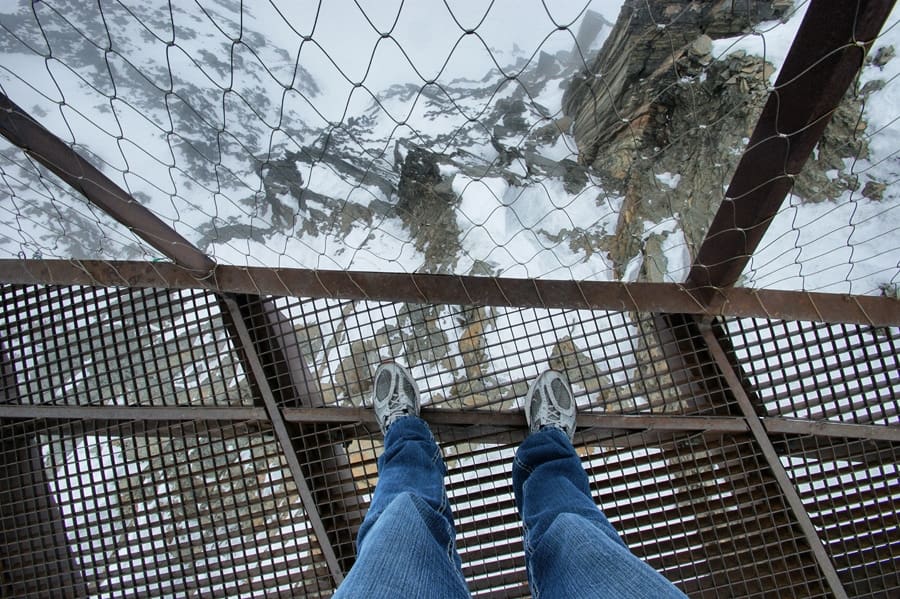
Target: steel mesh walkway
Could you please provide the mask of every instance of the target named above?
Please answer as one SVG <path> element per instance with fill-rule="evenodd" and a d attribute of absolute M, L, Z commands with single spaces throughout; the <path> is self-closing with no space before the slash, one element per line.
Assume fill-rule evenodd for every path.
<path fill-rule="evenodd" d="M 355 536 L 376 486 L 381 437 L 369 405 L 372 372 L 381 359 L 394 355 L 409 365 L 422 390 L 424 411 L 448 462 L 447 488 L 455 513 L 464 574 L 475 597 L 528 597 L 524 557 L 510 479 L 511 457 L 526 432 L 521 403 L 529 381 L 547 366 L 563 371 L 573 384 L 580 417 L 574 444 L 590 477 L 591 492 L 631 549 L 693 597 L 888 597 L 900 592 L 900 305 L 894 297 L 748 288 L 736 285 L 855 76 L 894 3 L 861 1 L 840 6 L 813 1 L 718 210 L 682 282 L 642 283 L 220 265 L 106 174 L 78 147 L 54 135 L 4 93 L 0 99 L 0 130 L 37 172 L 85 196 L 90 206 L 129 228 L 153 260 L 51 260 L 40 257 L 0 260 L 0 597 L 283 596 L 329 597 L 353 564 Z"/>

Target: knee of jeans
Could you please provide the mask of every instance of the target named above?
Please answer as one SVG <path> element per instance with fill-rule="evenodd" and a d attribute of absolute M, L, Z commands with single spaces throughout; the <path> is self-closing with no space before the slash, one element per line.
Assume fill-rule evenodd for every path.
<path fill-rule="evenodd" d="M 548 530 L 554 529 L 558 532 L 582 531 L 590 527 L 594 527 L 594 523 L 587 518 L 576 513 L 568 512 L 564 512 L 559 514 L 555 517 Z"/>
<path fill-rule="evenodd" d="M 452 515 L 446 497 L 442 498 L 440 505 L 436 506 L 432 505 L 422 497 L 414 495 L 410 495 L 410 500 L 417 509 L 424 520 L 428 521 L 437 520 L 447 526 L 447 534 L 453 534 Z"/>
<path fill-rule="evenodd" d="M 603 552 L 616 550 L 614 546 L 625 545 L 615 531 L 610 525 L 604 526 L 592 519 L 576 513 L 565 512 L 557 515 L 544 532 L 540 539 L 535 539 L 532 545 L 533 549 L 537 550 L 539 546 L 549 544 L 564 547 L 584 539 L 593 539 L 598 551 Z"/>
<path fill-rule="evenodd" d="M 529 577 L 533 584 L 534 596 L 560 597 L 575 596 L 589 596 L 618 597 L 627 596 L 658 597 L 681 596 L 665 579 L 628 549 L 611 528 L 574 513 L 563 513 L 556 517 L 528 560 Z"/>
<path fill-rule="evenodd" d="M 445 527 L 449 529 L 448 515 L 444 513 L 443 504 L 440 510 L 431 505 L 425 499 L 413 492 L 406 491 L 398 494 L 391 503 L 385 512 L 392 508 L 399 512 L 404 512 L 417 515 L 430 529 L 435 530 L 436 527 L 442 534 L 448 534 L 449 530 L 443 530 Z"/>
<path fill-rule="evenodd" d="M 449 511 L 444 509 L 444 504 L 439 510 L 430 505 L 425 499 L 411 492 L 403 492 L 396 497 L 395 502 L 402 511 L 412 512 L 419 517 L 437 543 L 444 549 L 451 558 L 455 555 L 455 531 Z"/>

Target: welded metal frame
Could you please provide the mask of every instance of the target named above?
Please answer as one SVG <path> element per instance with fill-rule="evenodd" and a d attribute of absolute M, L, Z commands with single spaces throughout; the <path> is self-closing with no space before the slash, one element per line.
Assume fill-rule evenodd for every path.
<path fill-rule="evenodd" d="M 358 501 L 347 502 L 333 496 L 333 488 L 353 489 L 348 460 L 340 443 L 318 444 L 308 442 L 301 423 L 289 422 L 284 418 L 283 408 L 290 405 L 308 408 L 319 408 L 324 405 L 316 382 L 303 358 L 287 340 L 293 329 L 271 300 L 243 294 L 224 295 L 222 301 L 230 315 L 229 325 L 233 327 L 241 340 L 241 348 L 252 367 L 255 381 L 260 389 L 268 415 L 285 450 L 291 453 L 292 472 L 300 485 L 305 487 L 304 503 L 316 525 L 315 530 L 321 540 L 336 587 L 355 561 L 355 528 L 352 523 L 362 521 L 363 514 Z M 314 484 L 306 481 L 320 481 Z"/>
<path fill-rule="evenodd" d="M 739 406 L 744 419 L 781 489 L 785 499 L 790 506 L 797 524 L 803 532 L 817 562 L 836 597 L 844 599 L 848 596 L 833 564 L 793 484 L 787 474 L 760 418 L 732 364 L 721 344 L 720 337 L 715 334 L 711 325 L 707 323 L 699 323 L 700 331 L 707 346 L 723 376 L 726 380 Z"/>
<path fill-rule="evenodd" d="M 273 428 L 279 443 L 283 449 L 285 457 L 307 512 L 307 516 L 318 539 L 323 555 L 336 587 L 343 580 L 344 574 L 340 566 L 332 544 L 330 532 L 325 526 L 319 512 L 318 503 L 303 471 L 303 466 L 296 451 L 291 451 L 294 446 L 285 421 L 280 411 L 263 363 L 257 350 L 258 344 L 253 339 L 244 320 L 239 303 L 232 298 L 224 298 L 223 302 L 231 318 L 231 323 L 241 343 L 242 354 L 247 363 L 255 385 L 262 399 L 267 417 Z"/>
<path fill-rule="evenodd" d="M 703 305 L 699 293 L 682 284 L 520 279 L 513 278 L 411 273 L 382 273 L 218 265 L 212 276 L 199 280 L 179 265 L 165 262 L 79 260 L 22 260 L 0 259 L 0 282 L 27 285 L 87 285 L 91 286 L 184 289 L 205 289 L 216 293 L 255 296 L 276 296 L 483 306 L 552 308 L 650 313 L 673 313 L 699 315 L 708 318 L 727 316 L 860 324 L 871 326 L 890 326 L 900 322 L 900 302 L 890 297 L 728 287 L 717 291 L 718 302 Z"/>
<path fill-rule="evenodd" d="M 721 205 L 698 252 L 686 282 L 687 287 L 700 293 L 706 304 L 716 301 L 716 289 L 732 287 L 737 281 L 792 187 L 794 178 L 809 158 L 836 109 L 862 66 L 867 52 L 877 37 L 894 5 L 895 0 L 864 0 L 834 3 L 827 0 L 812 0 L 732 179 Z"/>
<path fill-rule="evenodd" d="M 129 406 L 64 406 L 0 404 L 0 418 L 13 420 L 72 421 L 84 420 L 162 422 L 184 421 L 193 422 L 220 422 L 224 421 L 269 423 L 268 410 L 260 407 L 220 407 L 173 406 L 161 407 Z M 577 417 L 578 428 L 617 431 L 629 430 L 674 432 L 685 431 L 717 431 L 738 433 L 750 431 L 745 416 L 719 416 L 643 414 L 580 413 Z M 900 443 L 900 428 L 878 425 L 812 421 L 773 416 L 756 416 L 769 434 L 806 435 Z M 486 426 L 525 431 L 526 425 L 517 413 L 423 407 L 421 416 L 435 427 L 461 428 L 469 433 L 459 438 L 478 437 Z M 359 424 L 374 432 L 379 429 L 372 409 L 348 407 L 310 408 L 287 407 L 278 409 L 286 423 Z"/>
<path fill-rule="evenodd" d="M 774 449 L 770 434 L 805 434 L 898 443 L 899 431 L 883 426 L 804 422 L 760 415 L 743 383 L 739 366 L 722 346 L 712 319 L 721 316 L 750 316 L 887 326 L 900 325 L 900 302 L 887 298 L 739 289 L 733 287 L 819 138 L 895 2 L 888 0 L 861 0 L 853 4 L 813 0 L 730 186 L 684 285 L 570 282 L 422 275 L 220 267 L 5 96 L 0 93 L 0 132 L 174 263 L 156 263 L 22 260 L 0 262 L 0 280 L 8 283 L 113 285 L 207 289 L 219 295 L 263 405 L 251 408 L 19 406 L 0 405 L 0 419 L 159 420 L 235 420 L 264 422 L 275 430 L 335 584 L 339 584 L 353 558 L 334 549 L 347 547 L 346 539 L 337 539 L 320 512 L 315 487 L 307 481 L 305 460 L 321 460 L 320 448 L 301 446 L 289 427 L 312 423 L 359 423 L 373 428 L 375 420 L 367 409 L 318 407 L 303 364 L 289 359 L 270 359 L 272 348 L 260 350 L 260 343 L 278 343 L 279 318 L 259 296 L 275 295 L 477 305 L 552 307 L 664 313 L 659 334 L 672 336 L 676 345 L 703 343 L 718 370 L 710 375 L 724 380 L 723 391 L 736 399 L 741 413 L 725 416 L 617 415 L 581 414 L 579 426 L 599 433 L 627 430 L 672 433 L 718 431 L 752 434 L 835 596 L 846 596 L 842 583 Z M 489 434 L 491 429 L 524 430 L 519 415 L 471 411 L 423 410 L 424 417 L 456 438 Z M 278 399 L 275 390 L 287 387 L 306 400 L 292 406 Z M 263 327 L 252 324 L 254 310 L 269 322 Z M 685 322 L 694 323 L 701 334 L 686 333 Z"/>

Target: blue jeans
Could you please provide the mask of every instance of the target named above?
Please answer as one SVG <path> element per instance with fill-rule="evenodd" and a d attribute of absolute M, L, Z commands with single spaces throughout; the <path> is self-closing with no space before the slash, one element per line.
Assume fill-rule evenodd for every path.
<path fill-rule="evenodd" d="M 550 427 L 530 435 L 518 449 L 512 473 L 516 503 L 524 525 L 526 564 L 534 598 L 684 597 L 671 583 L 629 551 L 590 495 L 587 476 L 566 434 Z M 335 598 L 439 597 L 444 598 L 469 597 L 456 548 L 452 514 L 442 482 L 447 469 L 427 424 L 417 417 L 403 417 L 389 427 L 379 465 L 379 479 L 373 499 L 358 535 L 356 562 L 337 592 Z"/>

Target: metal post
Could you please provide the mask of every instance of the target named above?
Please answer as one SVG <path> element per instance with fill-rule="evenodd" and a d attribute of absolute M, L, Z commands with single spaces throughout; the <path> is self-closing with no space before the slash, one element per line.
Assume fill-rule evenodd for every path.
<path fill-rule="evenodd" d="M 894 0 L 861 0 L 849 2 L 812 0 L 778 77 L 720 207 L 698 252 L 686 284 L 698 293 L 705 303 L 715 300 L 716 289 L 733 285 L 738 279 L 792 186 L 794 176 L 799 173 L 821 137 L 831 117 L 863 63 L 865 56 L 894 6 Z"/>
<path fill-rule="evenodd" d="M 336 587 L 342 582 L 344 574 L 339 564 L 332 545 L 330 536 L 317 510 L 317 503 L 305 475 L 292 439 L 278 406 L 263 365 L 256 351 L 254 342 L 243 318 L 237 302 L 232 298 L 223 298 L 222 302 L 231 318 L 231 323 L 238 338 L 250 369 L 250 373 L 262 398 L 265 408 L 296 484 L 312 527 L 317 537 L 321 549 Z"/>
<path fill-rule="evenodd" d="M 812 552 L 823 574 L 837 598 L 844 599 L 848 596 L 834 566 L 796 489 L 787 474 L 758 414 L 710 324 L 701 322 L 699 326 L 703 337 L 722 374 L 727 381 L 753 436 L 794 515 L 797 524 L 804 534 Z"/>

